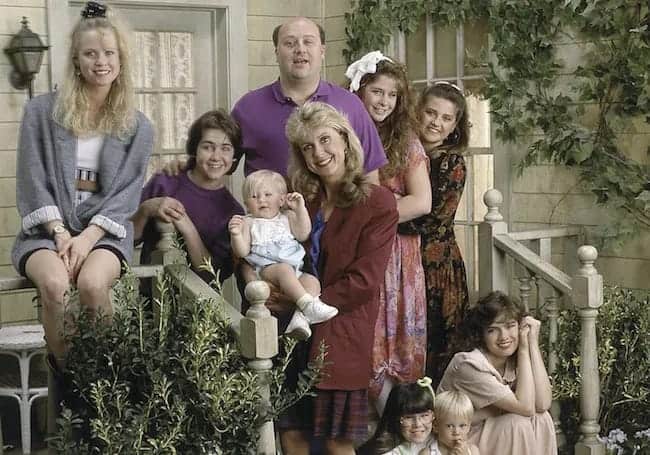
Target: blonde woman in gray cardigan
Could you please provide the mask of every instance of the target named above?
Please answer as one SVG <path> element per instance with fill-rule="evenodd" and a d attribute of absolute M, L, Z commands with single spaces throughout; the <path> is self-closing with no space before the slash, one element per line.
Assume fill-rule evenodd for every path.
<path fill-rule="evenodd" d="M 153 144 L 153 129 L 146 117 L 133 106 L 135 97 L 125 34 L 103 5 L 89 1 L 72 33 L 65 80 L 60 91 L 36 97 L 26 105 L 20 131 L 17 162 L 17 204 L 21 219 L 21 228 L 11 253 L 14 266 L 34 283 L 39 293 L 43 311 L 43 323 L 52 367 L 63 369 L 66 350 L 63 335 L 64 297 L 71 285 L 77 285 L 81 306 L 94 316 L 101 313 L 110 317 L 112 312 L 109 296 L 110 288 L 120 274 L 122 261 L 130 261 L 133 247 L 133 229 L 129 218 L 137 208 L 146 168 Z"/>

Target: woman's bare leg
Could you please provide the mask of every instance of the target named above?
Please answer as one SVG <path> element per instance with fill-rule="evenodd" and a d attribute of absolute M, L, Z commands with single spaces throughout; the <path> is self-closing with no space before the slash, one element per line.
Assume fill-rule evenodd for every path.
<path fill-rule="evenodd" d="M 25 265 L 26 276 L 34 283 L 38 291 L 42 308 L 42 322 L 49 351 L 54 355 L 59 367 L 63 367 L 63 361 L 66 350 L 64 339 L 64 297 L 70 286 L 68 271 L 64 264 L 55 251 L 43 249 L 31 254 Z"/>
<path fill-rule="evenodd" d="M 309 455 L 310 444 L 306 433 L 298 430 L 289 430 L 280 432 L 280 438 L 282 449 L 284 455 Z"/>
<path fill-rule="evenodd" d="M 120 263 L 118 258 L 114 253 L 109 250 L 100 248 L 91 251 L 82 266 L 77 279 L 77 287 L 79 291 L 80 306 L 89 313 L 92 319 L 98 316 L 107 317 L 109 322 L 113 312 L 110 297 L 110 289 L 119 277 L 120 273 Z"/>

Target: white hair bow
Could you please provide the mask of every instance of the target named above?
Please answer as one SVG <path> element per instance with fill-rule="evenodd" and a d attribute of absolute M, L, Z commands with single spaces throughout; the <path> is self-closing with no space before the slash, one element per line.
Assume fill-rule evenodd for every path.
<path fill-rule="evenodd" d="M 351 80 L 349 90 L 352 92 L 356 92 L 360 87 L 361 78 L 368 73 L 374 74 L 378 63 L 383 60 L 387 60 L 392 62 L 392 60 L 381 53 L 381 51 L 373 51 L 368 53 L 358 60 L 349 65 L 345 73 L 346 77 Z"/>

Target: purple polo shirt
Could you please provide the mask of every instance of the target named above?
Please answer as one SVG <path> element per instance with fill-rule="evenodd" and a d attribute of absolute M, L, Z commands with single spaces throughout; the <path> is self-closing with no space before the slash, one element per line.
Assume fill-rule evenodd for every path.
<path fill-rule="evenodd" d="M 245 95 L 237 102 L 232 111 L 232 115 L 241 125 L 245 162 L 244 175 L 260 169 L 271 169 L 286 176 L 289 156 L 289 145 L 285 133 L 285 126 L 290 115 L 298 106 L 282 93 L 279 80 L 271 84 L 250 92 Z M 345 89 L 321 79 L 316 91 L 309 100 L 328 103 L 346 115 L 360 140 L 364 150 L 364 169 L 368 172 L 378 169 L 387 163 L 380 137 L 373 122 L 359 98 Z"/>

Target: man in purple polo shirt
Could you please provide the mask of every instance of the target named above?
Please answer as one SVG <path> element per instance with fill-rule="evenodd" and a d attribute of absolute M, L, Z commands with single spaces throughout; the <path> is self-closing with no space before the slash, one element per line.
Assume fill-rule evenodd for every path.
<path fill-rule="evenodd" d="M 373 183 L 378 183 L 378 169 L 387 162 L 381 141 L 375 126 L 359 98 L 343 88 L 320 79 L 321 66 L 325 53 L 325 36 L 321 27 L 309 19 L 299 17 L 290 19 L 276 28 L 273 33 L 273 40 L 280 73 L 279 79 L 273 83 L 250 92 L 242 97 L 233 108 L 232 115 L 241 125 L 245 162 L 244 174 L 261 169 L 270 169 L 287 176 L 289 146 L 285 134 L 285 126 L 288 118 L 295 108 L 309 101 L 321 101 L 329 104 L 346 114 L 359 138 L 365 153 L 364 166 Z"/>

